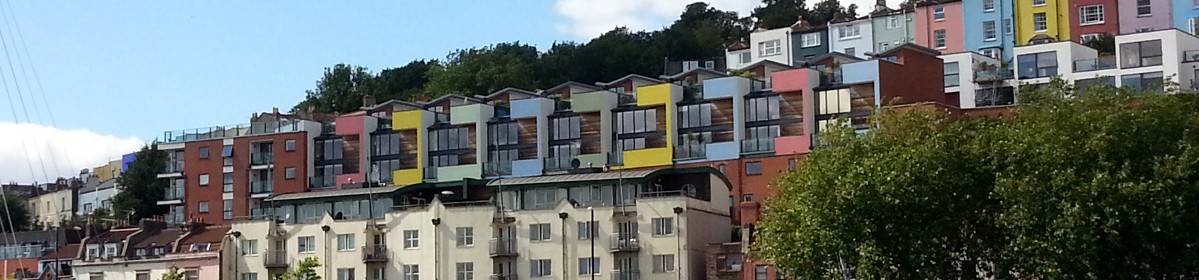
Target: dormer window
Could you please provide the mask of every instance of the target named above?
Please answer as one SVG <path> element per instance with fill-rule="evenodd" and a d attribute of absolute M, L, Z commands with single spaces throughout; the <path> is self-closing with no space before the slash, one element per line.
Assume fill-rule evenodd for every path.
<path fill-rule="evenodd" d="M 166 247 L 155 247 L 151 250 L 153 250 L 153 255 L 157 256 L 161 255 L 165 255 L 166 251 Z"/>
<path fill-rule="evenodd" d="M 191 244 L 189 251 L 190 252 L 205 252 L 209 250 L 211 244 L 209 243 L 198 243 L 194 244 Z"/>
<path fill-rule="evenodd" d="M 139 248 L 135 250 L 135 255 L 139 257 L 143 257 L 146 256 L 147 252 L 148 251 L 144 248 Z"/>

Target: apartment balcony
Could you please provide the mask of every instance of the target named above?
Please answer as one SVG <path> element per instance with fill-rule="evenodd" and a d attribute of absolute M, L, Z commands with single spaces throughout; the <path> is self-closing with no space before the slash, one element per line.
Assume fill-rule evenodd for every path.
<path fill-rule="evenodd" d="M 273 192 L 273 180 L 264 180 L 262 181 L 257 181 L 251 182 L 250 196 L 253 198 L 259 198 L 266 197 L 270 196 Z"/>
<path fill-rule="evenodd" d="M 386 245 L 377 244 L 377 245 L 362 246 L 362 261 L 365 263 L 379 263 L 388 261 L 388 251 Z"/>
<path fill-rule="evenodd" d="M 183 176 L 184 168 L 184 161 L 167 161 L 162 172 L 162 173 L 157 176 L 158 178 L 179 177 Z"/>
<path fill-rule="evenodd" d="M 838 68 L 831 71 L 825 72 L 824 71 L 820 72 L 820 85 L 825 86 L 842 84 L 844 80 L 843 78 L 843 74 L 842 70 Z"/>
<path fill-rule="evenodd" d="M 674 159 L 678 160 L 682 160 L 703 159 L 707 157 L 706 144 L 683 144 L 685 145 L 676 146 L 674 153 Z"/>
<path fill-rule="evenodd" d="M 613 270 L 610 274 L 611 280 L 639 280 L 640 274 L 639 270 Z"/>
<path fill-rule="evenodd" d="M 974 82 L 993 82 L 1014 79 L 1014 74 L 1011 69 L 985 69 L 974 71 Z"/>
<path fill-rule="evenodd" d="M 612 153 L 607 153 L 606 155 L 608 164 L 614 166 L 623 166 L 624 164 L 624 156 L 622 152 L 614 152 Z"/>
<path fill-rule="evenodd" d="M 518 274 L 493 274 L 489 276 L 488 280 L 518 280 L 517 275 Z"/>
<path fill-rule="evenodd" d="M 1073 60 L 1073 67 L 1075 72 L 1082 72 L 1115 69 L 1117 66 L 1117 60 L 1115 56 L 1105 56 L 1107 57 L 1102 57 L 1091 59 Z"/>
<path fill-rule="evenodd" d="M 513 175 L 513 162 L 509 161 L 500 161 L 498 162 L 487 162 L 483 163 L 483 175 L 489 177 L 504 176 Z"/>
<path fill-rule="evenodd" d="M 489 241 L 489 257 L 512 257 L 517 256 L 517 241 L 513 238 L 494 238 Z"/>
<path fill-rule="evenodd" d="M 251 166 L 253 167 L 262 166 L 266 166 L 270 165 L 274 163 L 273 153 L 251 153 Z"/>
<path fill-rule="evenodd" d="M 427 167 L 423 169 L 422 179 L 426 181 L 433 181 L 437 180 L 438 176 L 438 168 L 440 167 Z"/>
<path fill-rule="evenodd" d="M 185 191 L 185 188 L 182 186 L 178 186 L 174 187 L 170 187 L 166 189 L 162 200 L 158 201 L 157 205 L 168 205 L 179 204 L 183 203 Z"/>
<path fill-rule="evenodd" d="M 1183 52 L 1182 62 L 1184 63 L 1195 62 L 1199 62 L 1199 50 L 1191 50 L 1187 51 Z"/>
<path fill-rule="evenodd" d="M 572 157 L 552 157 L 544 159 L 544 169 L 548 172 L 564 171 L 569 170 L 573 168 L 571 163 L 574 158 Z"/>
<path fill-rule="evenodd" d="M 609 250 L 612 252 L 636 252 L 640 250 L 639 241 L 635 233 L 618 233 L 609 235 Z"/>
<path fill-rule="evenodd" d="M 774 152 L 774 137 L 765 138 L 747 139 L 741 141 L 741 153 L 746 154 L 761 153 Z"/>
<path fill-rule="evenodd" d="M 162 139 L 164 143 L 171 143 L 213 139 L 282 133 L 304 131 L 306 124 L 311 122 L 303 120 L 281 120 L 281 121 L 244 124 L 201 128 L 171 131 L 165 131 Z"/>
<path fill-rule="evenodd" d="M 702 84 L 698 84 L 696 85 L 684 86 L 683 97 L 684 100 L 704 100 L 704 88 Z"/>
<path fill-rule="evenodd" d="M 274 218 L 273 212 L 274 210 L 270 208 L 259 208 L 255 209 L 250 209 L 250 220 L 269 220 Z"/>
<path fill-rule="evenodd" d="M 264 262 L 264 266 L 269 269 L 272 268 L 286 268 L 290 265 L 291 261 L 291 257 L 288 255 L 286 250 L 268 250 L 265 255 Z"/>
<path fill-rule="evenodd" d="M 311 190 L 319 190 L 330 189 L 336 187 L 336 175 L 327 175 L 325 176 L 315 176 L 309 177 L 308 188 Z"/>

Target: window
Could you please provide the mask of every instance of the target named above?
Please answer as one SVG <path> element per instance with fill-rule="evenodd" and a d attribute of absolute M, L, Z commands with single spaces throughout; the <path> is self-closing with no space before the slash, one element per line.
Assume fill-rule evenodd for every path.
<path fill-rule="evenodd" d="M 726 165 L 724 164 L 720 164 L 718 167 L 719 172 L 722 174 L 727 174 L 725 173 L 726 169 Z"/>
<path fill-rule="evenodd" d="M 637 110 L 620 112 L 614 113 L 617 117 L 616 121 L 617 133 L 635 133 L 656 131 L 657 129 L 656 109 L 645 109 L 643 110 Z"/>
<path fill-rule="evenodd" d="M 849 56 L 856 56 L 856 48 L 850 47 L 843 49 L 843 53 Z"/>
<path fill-rule="evenodd" d="M 578 116 L 572 116 L 566 117 L 555 118 L 551 120 L 551 132 L 552 140 L 579 139 L 580 137 L 581 118 Z"/>
<path fill-rule="evenodd" d="M 465 149 L 470 147 L 469 131 L 468 128 L 462 127 L 457 127 L 453 128 L 439 129 L 430 131 L 428 136 L 430 145 L 429 151 L 443 151 Z"/>
<path fill-rule="evenodd" d="M 744 258 L 743 254 L 728 254 L 726 255 L 721 255 L 717 256 L 717 263 L 719 271 L 740 271 L 743 264 Z"/>
<path fill-rule="evenodd" d="M 759 50 L 759 56 L 762 57 L 776 55 L 781 54 L 782 50 L 781 41 L 776 39 L 776 40 L 765 41 L 758 44 Z"/>
<path fill-rule="evenodd" d="M 355 246 L 355 234 L 338 234 L 337 237 L 337 242 L 338 250 L 341 251 L 353 250 Z"/>
<path fill-rule="evenodd" d="M 551 239 L 551 235 L 550 224 L 546 223 L 540 224 L 530 224 L 530 241 L 548 241 Z"/>
<path fill-rule="evenodd" d="M 240 245 L 241 251 L 242 256 L 250 256 L 257 255 L 257 240 L 242 240 Z"/>
<path fill-rule="evenodd" d="M 209 202 L 207 201 L 200 201 L 198 206 L 199 210 L 197 210 L 201 213 L 208 213 L 210 208 Z"/>
<path fill-rule="evenodd" d="M 402 271 L 403 273 L 403 280 L 419 280 L 419 265 L 403 265 Z"/>
<path fill-rule="evenodd" d="M 1085 43 L 1092 40 L 1098 39 L 1098 38 L 1102 35 L 1097 33 L 1094 33 L 1090 34 L 1086 34 L 1080 35 L 1080 42 Z"/>
<path fill-rule="evenodd" d="M 1021 55 L 1017 57 L 1018 75 L 1020 79 L 1026 79 L 1047 77 L 1052 76 L 1057 74 L 1057 61 L 1056 52 L 1042 52 L 1044 53 L 1028 54 Z"/>
<path fill-rule="evenodd" d="M 1139 91 L 1163 92 L 1163 76 L 1162 72 L 1152 72 L 1150 73 L 1146 73 L 1126 75 L 1121 76 L 1122 86 L 1130 87 Z"/>
<path fill-rule="evenodd" d="M 1012 24 L 1011 19 L 1003 19 L 1004 31 L 1004 33 L 1009 35 L 1013 33 L 1013 28 Z"/>
<path fill-rule="evenodd" d="M 855 24 L 850 24 L 838 27 L 838 38 L 842 40 L 849 39 L 857 38 L 861 36 L 860 33 L 860 27 Z"/>
<path fill-rule="evenodd" d="M 995 21 L 987 21 L 983 23 L 984 41 L 993 41 L 997 39 L 997 31 Z"/>
<path fill-rule="evenodd" d="M 892 29 L 899 28 L 901 24 L 902 17 L 900 16 L 892 16 L 887 19 L 887 23 L 886 28 L 888 29 Z"/>
<path fill-rule="evenodd" d="M 1136 0 L 1136 12 L 1138 17 L 1143 17 L 1151 15 L 1151 8 L 1149 0 Z"/>
<path fill-rule="evenodd" d="M 290 139 L 285 141 L 285 151 L 291 152 L 296 150 L 296 140 L 294 139 Z"/>
<path fill-rule="evenodd" d="M 204 252 L 209 251 L 210 247 L 211 247 L 211 243 L 193 243 L 195 244 L 190 244 L 189 248 L 189 252 Z"/>
<path fill-rule="evenodd" d="M 673 226 L 673 218 L 667 217 L 663 218 L 652 218 L 653 234 L 658 236 L 663 235 L 670 235 L 674 233 Z"/>
<path fill-rule="evenodd" d="M 665 254 L 663 255 L 653 255 L 653 273 L 663 273 L 676 271 L 675 270 L 674 254 Z"/>
<path fill-rule="evenodd" d="M 791 171 L 795 171 L 796 169 L 796 159 L 788 159 L 788 170 Z"/>
<path fill-rule="evenodd" d="M 1044 0 L 1032 0 L 1032 5 L 1035 6 L 1042 6 L 1046 4 L 1046 1 Z"/>
<path fill-rule="evenodd" d="M 947 63 L 944 63 L 944 87 L 952 87 L 959 86 L 960 82 L 959 67 L 959 62 L 951 62 Z"/>
<path fill-rule="evenodd" d="M 343 155 L 344 141 L 340 139 L 317 140 L 314 149 L 314 156 L 316 161 L 331 160 L 341 159 Z"/>
<path fill-rule="evenodd" d="M 598 231 L 597 222 L 593 221 L 581 221 L 577 223 L 578 235 L 578 239 L 587 239 L 594 238 L 598 235 Z"/>
<path fill-rule="evenodd" d="M 579 275 L 599 274 L 601 266 L 600 265 L 600 258 L 579 258 L 578 272 Z"/>
<path fill-rule="evenodd" d="M 288 167 L 286 168 L 285 169 L 285 179 L 295 179 L 296 175 L 296 168 L 294 167 Z"/>
<path fill-rule="evenodd" d="M 754 201 L 754 196 L 751 194 L 745 194 L 747 195 L 743 195 L 743 202 L 747 202 Z"/>
<path fill-rule="evenodd" d="M 744 52 L 739 55 L 740 60 L 739 60 L 741 64 L 747 64 L 751 62 L 752 60 L 751 53 L 749 52 Z"/>
<path fill-rule="evenodd" d="M 1148 66 L 1162 65 L 1162 49 L 1160 40 L 1153 40 L 1147 41 L 1127 43 L 1120 44 L 1119 48 L 1121 63 L 1120 68 L 1130 68 Z"/>
<path fill-rule="evenodd" d="M 456 246 L 472 246 L 474 242 L 473 237 L 473 227 L 459 227 L 455 229 L 456 235 Z"/>
<path fill-rule="evenodd" d="M 98 272 L 94 272 L 89 274 L 89 280 L 104 280 L 103 273 Z"/>
<path fill-rule="evenodd" d="M 231 173 L 224 173 L 223 176 L 223 192 L 228 193 L 234 192 L 233 191 L 233 173 L 229 172 Z"/>
<path fill-rule="evenodd" d="M 297 237 L 297 252 L 302 253 L 310 253 L 315 252 L 315 236 L 305 236 L 303 237 Z"/>
<path fill-rule="evenodd" d="M 776 95 L 769 96 L 746 99 L 745 102 L 746 122 L 776 120 L 781 118 L 780 109 L 780 97 Z"/>
<path fill-rule="evenodd" d="M 767 267 L 764 265 L 757 265 L 754 270 L 755 276 L 755 280 L 767 280 Z"/>
<path fill-rule="evenodd" d="M 227 199 L 223 200 L 223 219 L 228 220 L 232 219 L 233 217 L 233 200 L 231 199 Z"/>
<path fill-rule="evenodd" d="M 199 275 L 197 270 L 194 269 L 184 270 L 184 279 L 187 280 L 199 280 Z"/>
<path fill-rule="evenodd" d="M 202 186 L 207 186 L 209 183 L 209 174 L 201 174 L 199 177 L 199 185 Z"/>
<path fill-rule="evenodd" d="M 530 265 L 531 269 L 530 276 L 533 277 L 546 277 L 552 275 L 552 268 L 550 259 L 537 259 L 533 260 L 530 260 Z"/>
<path fill-rule="evenodd" d="M 801 47 L 813 47 L 821 45 L 821 38 L 820 33 L 807 33 L 801 35 Z"/>
<path fill-rule="evenodd" d="M 419 248 L 419 230 L 404 230 L 403 233 L 403 248 L 408 249 L 415 248 Z"/>
<path fill-rule="evenodd" d="M 137 271 L 136 274 L 136 280 L 150 280 L 150 278 L 149 271 Z"/>
<path fill-rule="evenodd" d="M 243 273 L 242 272 L 240 280 L 258 280 L 257 273 Z"/>
<path fill-rule="evenodd" d="M 337 279 L 340 280 L 353 280 L 354 278 L 354 268 L 338 268 L 337 271 Z"/>
<path fill-rule="evenodd" d="M 878 51 L 884 51 L 889 49 L 889 44 L 885 42 L 881 42 L 883 43 L 879 43 Z"/>
<path fill-rule="evenodd" d="M 747 162 L 745 166 L 745 169 L 746 175 L 760 175 L 761 173 L 761 162 Z"/>
<path fill-rule="evenodd" d="M 1033 26 L 1035 32 L 1043 32 L 1047 31 L 1047 20 L 1046 15 L 1043 11 L 1042 13 L 1035 13 L 1033 16 Z"/>
<path fill-rule="evenodd" d="M 851 89 L 847 88 L 840 89 L 822 91 L 817 93 L 817 114 L 823 115 L 828 114 L 847 113 L 851 111 Z"/>
<path fill-rule="evenodd" d="M 1104 9 L 1103 5 L 1092 5 L 1080 7 L 1079 16 L 1080 14 L 1080 25 L 1085 25 L 1100 24 L 1104 23 Z"/>
<path fill-rule="evenodd" d="M 473 263 L 467 262 L 461 263 L 456 263 L 456 273 L 457 277 L 456 280 L 472 280 L 474 275 L 473 270 Z"/>
<path fill-rule="evenodd" d="M 164 247 L 156 247 L 152 249 L 153 256 L 154 255 L 164 255 L 166 252 L 166 248 Z"/>
<path fill-rule="evenodd" d="M 945 12 L 944 7 L 935 7 L 933 13 L 935 22 L 936 21 L 943 21 L 945 18 Z"/>
<path fill-rule="evenodd" d="M 519 129 L 519 124 L 514 121 L 511 122 L 490 124 L 488 128 L 488 145 L 509 145 L 518 143 Z"/>
<path fill-rule="evenodd" d="M 400 148 L 401 144 L 400 137 L 398 132 L 386 132 L 379 134 L 371 135 L 371 153 L 373 156 L 388 155 L 394 155 L 402 153 Z"/>
<path fill-rule="evenodd" d="M 704 68 L 709 69 L 714 69 L 715 67 L 715 61 L 704 61 Z"/>
<path fill-rule="evenodd" d="M 985 13 L 986 12 L 994 11 L 995 9 L 994 0 L 983 0 L 983 5 Z"/>
<path fill-rule="evenodd" d="M 1089 88 L 1096 86 L 1115 86 L 1115 78 L 1110 76 L 1102 76 L 1094 78 L 1086 79 L 1080 79 L 1075 81 L 1075 87 L 1078 92 L 1083 92 Z"/>
<path fill-rule="evenodd" d="M 702 103 L 704 104 L 680 105 L 677 107 L 680 117 L 678 121 L 680 128 L 684 128 L 703 127 L 711 125 L 711 121 L 712 103 Z"/>
<path fill-rule="evenodd" d="M 210 158 L 209 157 L 209 147 L 200 147 L 199 150 L 199 158 L 204 159 Z"/>
<path fill-rule="evenodd" d="M 935 30 L 934 33 L 934 47 L 938 49 L 946 48 L 946 31 L 944 30 Z"/>

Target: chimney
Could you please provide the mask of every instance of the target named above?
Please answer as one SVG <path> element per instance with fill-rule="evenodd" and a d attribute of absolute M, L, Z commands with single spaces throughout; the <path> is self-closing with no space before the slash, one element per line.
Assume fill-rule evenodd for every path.
<path fill-rule="evenodd" d="M 278 115 L 279 114 L 279 110 L 278 107 L 273 107 L 272 113 L 275 115 Z M 880 0 L 878 1 L 882 1 L 884 0 Z"/>
<path fill-rule="evenodd" d="M 886 2 L 886 0 L 876 0 L 875 11 L 882 11 L 887 9 Z"/>
<path fill-rule="evenodd" d="M 363 98 L 363 103 L 362 101 L 364 107 L 370 107 L 376 105 L 376 101 L 374 96 L 373 98 L 373 95 L 365 95 Z"/>

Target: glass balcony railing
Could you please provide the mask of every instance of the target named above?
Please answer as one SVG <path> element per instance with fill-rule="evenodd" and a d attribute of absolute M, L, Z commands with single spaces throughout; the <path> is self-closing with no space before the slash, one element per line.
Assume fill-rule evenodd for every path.
<path fill-rule="evenodd" d="M 269 180 L 264 181 L 256 181 L 251 183 L 251 189 L 250 193 L 253 194 L 273 193 L 273 181 Z"/>
<path fill-rule="evenodd" d="M 255 220 L 267 220 L 271 219 L 275 216 L 273 215 L 274 211 L 272 208 L 257 208 L 250 210 L 250 219 Z"/>
<path fill-rule="evenodd" d="M 309 189 L 327 189 L 332 188 L 336 186 L 336 176 L 332 175 L 327 175 L 325 176 L 317 176 L 309 177 Z"/>
<path fill-rule="evenodd" d="M 167 188 L 164 194 L 163 200 L 180 200 L 184 199 L 185 188 L 181 186 L 173 187 Z"/>
<path fill-rule="evenodd" d="M 439 112 L 434 112 L 435 119 L 434 117 L 435 122 L 440 123 L 447 123 L 451 120 L 448 114 Z"/>
<path fill-rule="evenodd" d="M 623 152 L 615 152 L 611 153 L 607 153 L 607 159 L 608 165 L 613 166 L 623 166 Z"/>
<path fill-rule="evenodd" d="M 1085 59 L 1073 61 L 1074 72 L 1081 72 L 1102 70 L 1111 69 L 1115 69 L 1117 66 L 1117 61 L 1115 56 L 1108 56 L 1091 59 Z"/>
<path fill-rule="evenodd" d="M 273 157 L 273 153 L 251 153 L 251 165 L 266 165 L 273 164 L 274 161 Z"/>
<path fill-rule="evenodd" d="M 828 72 L 820 72 L 820 85 L 835 85 L 843 83 L 843 74 L 842 70 L 838 68 Z"/>
<path fill-rule="evenodd" d="M 974 71 L 974 82 L 982 82 L 999 81 L 1013 79 L 1015 74 L 1009 69 L 984 69 Z"/>
<path fill-rule="evenodd" d="M 304 123 L 309 122 L 302 120 L 284 120 L 282 121 L 266 122 L 225 126 L 218 126 L 202 128 L 171 131 L 164 132 L 163 138 L 163 142 L 168 143 L 213 139 L 280 133 L 304 131 Z"/>
<path fill-rule="evenodd" d="M 497 162 L 486 162 L 483 164 L 484 172 L 484 176 L 504 176 L 512 174 L 512 161 L 499 161 Z"/>
<path fill-rule="evenodd" d="M 182 161 L 167 161 L 163 171 L 164 174 L 175 173 L 182 173 L 183 171 L 184 166 L 184 162 Z"/>
<path fill-rule="evenodd" d="M 544 168 L 548 171 L 559 171 L 568 170 L 572 168 L 571 162 L 573 159 L 573 157 L 552 157 L 544 159 Z"/>
<path fill-rule="evenodd" d="M 438 175 L 437 174 L 438 167 L 434 166 L 430 166 L 423 169 L 423 177 L 421 177 L 425 180 L 436 180 Z"/>
<path fill-rule="evenodd" d="M 774 151 L 774 138 L 764 138 L 748 139 L 742 140 L 741 145 L 741 153 L 749 153 L 770 152 Z"/>
<path fill-rule="evenodd" d="M 1182 61 L 1185 62 L 1195 62 L 1199 61 L 1199 50 L 1187 50 L 1189 51 L 1184 51 L 1183 54 Z"/>
<path fill-rule="evenodd" d="M 683 100 L 703 100 L 704 88 L 702 84 L 698 84 L 696 85 L 689 85 L 684 87 L 684 91 Z"/>
<path fill-rule="evenodd" d="M 675 159 L 695 159 L 706 158 L 706 144 L 685 144 L 684 145 L 676 146 L 675 148 L 674 155 Z"/>

